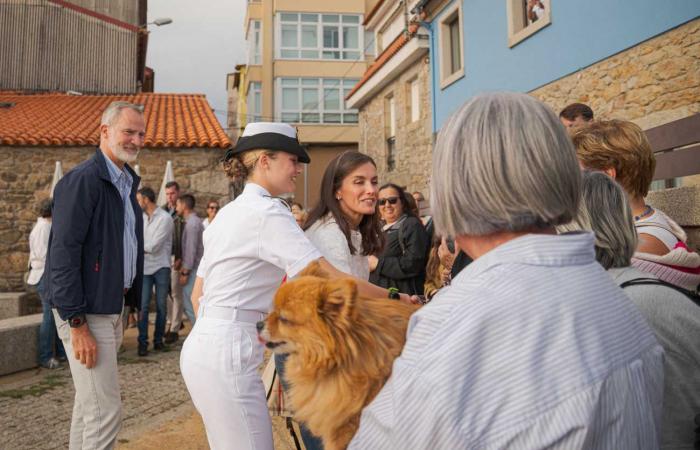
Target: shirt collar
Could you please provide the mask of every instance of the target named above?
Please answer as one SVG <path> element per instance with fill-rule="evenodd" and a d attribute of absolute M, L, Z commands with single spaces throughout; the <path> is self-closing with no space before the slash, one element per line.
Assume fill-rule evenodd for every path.
<path fill-rule="evenodd" d="M 249 182 L 245 185 L 243 193 L 246 194 L 271 197 L 271 195 L 266 189 L 261 186 L 253 182 Z"/>
<path fill-rule="evenodd" d="M 594 237 L 593 233 L 587 232 L 578 232 L 559 235 L 529 234 L 509 241 L 499 246 L 478 258 L 461 271 L 458 277 L 473 278 L 478 276 L 492 268 L 500 265 L 509 263 L 557 267 L 583 265 L 595 262 Z"/>
<path fill-rule="evenodd" d="M 114 183 L 117 183 L 121 176 L 125 176 L 127 180 L 130 180 L 131 176 L 126 170 L 120 169 L 107 155 L 103 155 L 111 178 Z"/>

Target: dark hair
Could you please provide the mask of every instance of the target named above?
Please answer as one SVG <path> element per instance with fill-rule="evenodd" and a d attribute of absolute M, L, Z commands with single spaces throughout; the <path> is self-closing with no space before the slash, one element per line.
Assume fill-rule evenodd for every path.
<path fill-rule="evenodd" d="M 344 179 L 354 170 L 361 165 L 369 163 L 376 167 L 374 160 L 368 155 L 354 151 L 345 151 L 329 162 L 322 179 L 319 201 L 310 212 L 304 226 L 305 231 L 330 212 L 346 238 L 351 254 L 357 254 L 358 250 L 353 247 L 350 232 L 350 226 L 347 219 L 340 208 L 339 202 L 336 198 L 336 193 L 340 188 Z M 362 236 L 362 255 L 379 254 L 384 247 L 384 238 L 381 228 L 380 218 L 375 209 L 375 213 L 363 216 L 358 228 Z"/>
<path fill-rule="evenodd" d="M 593 120 L 594 116 L 593 110 L 588 106 L 584 104 L 580 103 L 572 103 L 564 108 L 559 114 L 559 117 L 572 121 L 581 116 L 587 121 Z"/>
<path fill-rule="evenodd" d="M 39 216 L 43 218 L 47 218 L 52 217 L 53 202 L 53 198 L 46 198 L 39 202 L 38 207 L 38 212 Z"/>
<path fill-rule="evenodd" d="M 193 210 L 195 206 L 195 199 L 193 195 L 189 194 L 184 194 L 178 198 L 178 201 L 182 202 L 188 209 Z"/>
<path fill-rule="evenodd" d="M 170 181 L 165 184 L 165 189 L 172 188 L 170 187 L 175 187 L 177 191 L 181 190 L 179 184 L 175 181 Z"/>
<path fill-rule="evenodd" d="M 393 183 L 387 183 L 380 187 L 379 190 L 380 192 L 388 188 L 392 188 L 396 190 L 398 194 L 399 201 L 401 202 L 403 213 L 414 217 L 418 217 L 416 212 L 417 208 L 414 200 L 412 196 L 406 193 L 405 189 Z"/>
<path fill-rule="evenodd" d="M 147 198 L 151 203 L 155 203 L 156 200 L 155 193 L 151 188 L 146 186 L 141 188 L 137 191 L 141 196 Z"/>

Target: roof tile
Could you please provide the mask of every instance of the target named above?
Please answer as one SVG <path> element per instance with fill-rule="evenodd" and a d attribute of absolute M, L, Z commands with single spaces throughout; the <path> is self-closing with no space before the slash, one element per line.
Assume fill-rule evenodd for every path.
<path fill-rule="evenodd" d="M 143 105 L 147 124 L 144 148 L 228 148 L 231 144 L 203 94 L 173 94 L 145 93 L 129 95 L 89 95 L 77 96 L 60 93 L 28 94 L 0 90 L 0 102 L 9 102 L 15 105 L 8 108 L 0 107 L 0 144 L 10 146 L 74 146 L 99 145 L 99 124 L 102 112 L 112 101 L 126 101 Z"/>

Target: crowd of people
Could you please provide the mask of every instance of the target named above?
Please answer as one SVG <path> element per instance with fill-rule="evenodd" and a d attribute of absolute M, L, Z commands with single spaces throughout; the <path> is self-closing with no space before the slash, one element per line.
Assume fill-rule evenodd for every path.
<path fill-rule="evenodd" d="M 441 129 L 435 147 L 429 197 L 379 177 L 374 159 L 353 151 L 338 154 L 324 170 L 318 202 L 309 209 L 280 199 L 294 193 L 296 178 L 310 159 L 291 125 L 272 123 L 250 123 L 223 161 L 227 176 L 246 183 L 242 195 L 220 208 L 217 201 L 208 202 L 205 221 L 195 213 L 195 198 L 174 182 L 166 184 L 167 205 L 157 206 L 154 193 L 130 168 L 143 142 L 144 119 L 138 105 L 114 102 L 103 114 L 100 146 L 93 158 L 70 171 L 57 186 L 53 203 L 44 204 L 31 238 L 31 284 L 38 284 L 45 309 L 40 364 L 53 368 L 68 358 L 76 389 L 70 448 L 113 446 L 119 429 L 121 408 L 115 355 L 122 341 L 124 305 L 139 309 L 138 355 L 149 354 L 148 310 L 155 291 L 156 317 L 152 348 L 157 351 L 178 340 L 184 314 L 193 326 L 181 352 L 181 371 L 194 404 L 202 416 L 212 449 L 272 449 L 272 429 L 259 369 L 265 351 L 257 338 L 256 325 L 269 312 L 275 289 L 315 260 L 331 278 L 353 277 L 362 295 L 425 305 L 412 316 L 403 353 L 395 362 L 391 378 L 364 412 L 351 448 L 692 448 L 700 409 L 700 305 L 697 292 L 700 281 L 700 255 L 688 246 L 686 233 L 667 215 L 645 202 L 656 164 L 644 131 L 628 120 L 595 120 L 589 106 L 572 103 L 557 116 L 548 106 L 524 94 L 495 93 L 473 97 Z M 323 448 L 323 443 L 300 424 L 306 449 Z M 275 354 L 275 364 L 284 386 L 285 355 Z"/>

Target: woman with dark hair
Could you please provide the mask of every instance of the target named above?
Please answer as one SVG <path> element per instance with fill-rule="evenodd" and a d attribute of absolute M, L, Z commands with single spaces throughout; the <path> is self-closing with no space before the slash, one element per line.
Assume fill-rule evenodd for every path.
<path fill-rule="evenodd" d="M 379 189 L 378 198 L 379 210 L 385 224 L 383 228 L 386 244 L 383 252 L 377 256 L 369 256 L 370 281 L 378 286 L 388 288 L 396 288 L 400 291 L 414 295 L 422 295 L 424 290 L 425 270 L 430 240 L 421 221 L 410 207 L 408 197 L 403 188 L 393 183 L 387 183 Z"/>
<path fill-rule="evenodd" d="M 376 165 L 372 158 L 359 152 L 349 151 L 339 155 L 330 162 L 324 174 L 321 185 L 320 199 L 310 213 L 304 227 L 306 236 L 329 262 L 338 269 L 365 280 L 369 279 L 369 268 L 367 256 L 380 252 L 383 245 L 383 239 L 380 222 L 376 210 L 378 186 Z"/>

